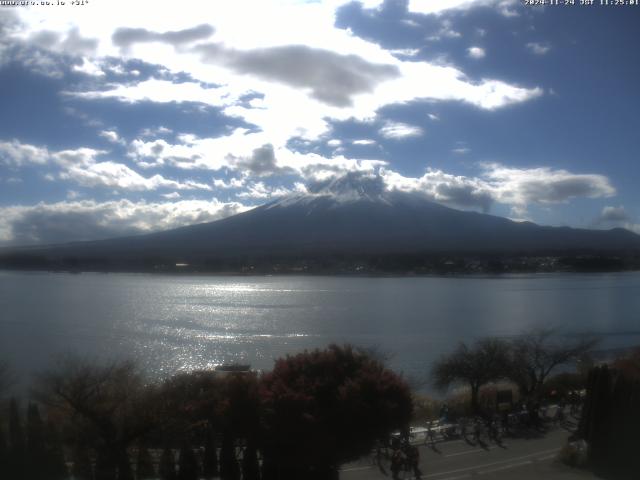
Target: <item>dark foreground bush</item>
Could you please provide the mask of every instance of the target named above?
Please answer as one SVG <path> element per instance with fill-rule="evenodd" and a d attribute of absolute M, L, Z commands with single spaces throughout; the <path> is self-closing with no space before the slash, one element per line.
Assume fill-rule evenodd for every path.
<path fill-rule="evenodd" d="M 128 480 L 133 478 L 134 466 L 140 478 L 160 478 L 164 480 L 192 480 L 217 476 L 224 480 L 255 479 L 334 479 L 341 464 L 366 454 L 379 442 L 386 442 L 394 430 L 406 429 L 412 414 L 410 389 L 404 380 L 366 353 L 348 346 L 333 345 L 324 350 L 315 350 L 277 360 L 273 371 L 263 376 L 247 371 L 216 372 L 203 371 L 177 375 L 159 384 L 147 383 L 130 361 L 99 365 L 72 357 L 67 357 L 41 376 L 33 392 L 43 408 L 45 421 L 34 404 L 24 413 L 15 401 L 0 418 L 0 472 L 10 472 L 9 478 L 31 480 L 62 480 L 68 477 L 65 462 L 73 463 L 72 473 L 77 480 Z"/>
<path fill-rule="evenodd" d="M 637 435 L 640 428 L 640 381 L 624 372 L 612 370 L 605 365 L 594 369 L 590 372 L 587 384 L 587 395 L 578 433 L 589 444 L 588 453 L 589 462 L 596 469 L 615 479 L 636 480 L 640 471 L 640 457 L 638 453 Z"/>
<path fill-rule="evenodd" d="M 411 417 L 412 405 L 409 387 L 401 378 L 367 355 L 350 347 L 339 347 L 334 345 L 325 350 L 316 350 L 278 360 L 273 371 L 261 380 L 261 396 L 264 427 L 262 446 L 266 463 L 280 472 L 280 478 L 337 478 L 337 469 L 342 463 L 356 459 L 372 450 L 376 442 L 385 441 L 393 430 L 407 428 Z"/>

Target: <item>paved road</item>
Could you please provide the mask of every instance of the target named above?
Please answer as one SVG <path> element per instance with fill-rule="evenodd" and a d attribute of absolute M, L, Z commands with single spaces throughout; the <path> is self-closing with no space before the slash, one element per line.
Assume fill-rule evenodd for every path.
<path fill-rule="evenodd" d="M 474 445 L 461 440 L 437 443 L 435 448 L 420 445 L 420 466 L 423 480 L 462 480 L 469 479 L 504 480 L 508 479 L 529 480 L 553 479 L 572 480 L 587 480 L 599 478 L 590 473 L 564 466 L 556 460 L 557 454 L 569 435 L 569 431 L 559 428 L 553 428 L 543 434 L 532 434 L 528 437 L 515 439 L 506 438 L 501 446 L 490 444 L 483 447 Z M 365 480 L 390 479 L 390 473 L 386 477 L 376 465 L 372 465 L 371 461 L 364 459 L 360 462 L 347 465 L 341 470 L 340 479 L 345 480 Z M 408 473 L 403 478 L 410 479 L 414 477 Z"/>

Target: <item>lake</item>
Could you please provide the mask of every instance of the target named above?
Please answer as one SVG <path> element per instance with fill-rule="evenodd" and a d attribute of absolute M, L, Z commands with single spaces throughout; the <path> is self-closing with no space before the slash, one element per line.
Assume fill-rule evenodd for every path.
<path fill-rule="evenodd" d="M 459 341 L 469 341 L 486 335 L 511 336 L 535 326 L 555 326 L 568 335 L 595 333 L 602 335 L 604 348 L 640 344 L 640 273 L 507 275 L 496 277 L 373 277 L 299 276 L 188 276 L 89 273 L 77 274 L 0 271 L 0 358 L 6 358 L 23 378 L 50 365 L 55 354 L 69 351 L 96 357 L 128 357 L 136 359 L 153 376 L 235 362 L 248 363 L 259 369 L 271 369 L 275 357 L 337 342 L 376 348 L 391 355 L 389 365 L 413 378 L 425 378 L 431 363 L 442 354 L 451 351 Z"/>

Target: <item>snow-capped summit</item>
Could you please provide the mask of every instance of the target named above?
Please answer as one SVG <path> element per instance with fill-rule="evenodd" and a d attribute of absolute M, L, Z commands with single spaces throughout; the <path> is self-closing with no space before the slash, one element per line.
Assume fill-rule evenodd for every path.
<path fill-rule="evenodd" d="M 350 200 L 360 200 L 365 199 L 377 201 L 384 197 L 386 190 L 383 178 L 379 175 L 372 173 L 350 172 L 340 177 L 335 177 L 322 181 L 315 182 L 308 187 L 309 192 L 316 195 L 328 195 L 333 196 L 339 199 Z"/>
<path fill-rule="evenodd" d="M 386 188 L 382 177 L 374 173 L 350 172 L 342 176 L 329 178 L 325 180 L 312 182 L 307 186 L 307 193 L 302 193 L 289 196 L 270 203 L 267 208 L 283 207 L 296 205 L 309 205 L 319 200 L 324 203 L 329 202 L 333 208 L 346 204 L 363 201 L 390 204 L 390 193 Z"/>

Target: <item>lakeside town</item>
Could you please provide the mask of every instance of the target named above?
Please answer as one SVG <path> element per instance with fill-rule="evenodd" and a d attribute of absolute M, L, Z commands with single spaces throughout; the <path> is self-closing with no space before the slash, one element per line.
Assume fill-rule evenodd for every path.
<path fill-rule="evenodd" d="M 424 275 L 507 274 L 512 273 L 605 272 L 640 271 L 640 257 L 637 253 L 626 255 L 597 254 L 539 255 L 421 255 L 417 254 L 375 255 L 329 255 L 305 258 L 296 256 L 247 258 L 243 257 L 219 258 L 202 258 L 190 260 L 150 257 L 116 261 L 112 259 L 66 257 L 54 259 L 24 253 L 0 255 L 0 268 L 8 270 L 25 270 L 69 272 L 78 273 L 84 271 L 107 272 L 188 273 L 257 275 L 272 274 L 305 274 Z"/>

